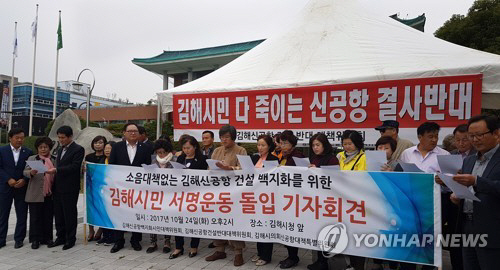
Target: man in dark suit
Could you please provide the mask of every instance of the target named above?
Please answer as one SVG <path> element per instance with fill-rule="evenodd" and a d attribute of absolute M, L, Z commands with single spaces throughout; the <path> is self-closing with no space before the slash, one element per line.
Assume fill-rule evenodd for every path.
<path fill-rule="evenodd" d="M 56 230 L 56 240 L 48 245 L 49 248 L 61 245 L 63 245 L 63 250 L 71 249 L 75 244 L 77 227 L 77 205 L 80 188 L 81 167 L 84 156 L 84 148 L 73 141 L 73 130 L 68 126 L 61 126 L 57 131 L 58 140 L 62 146 L 57 153 L 56 162 L 56 166 L 45 173 L 50 173 L 55 174 L 53 191 L 54 203 L 54 210 Z"/>
<path fill-rule="evenodd" d="M 141 167 L 142 164 L 151 164 L 151 157 L 153 150 L 150 146 L 139 141 L 139 130 L 137 125 L 133 123 L 129 123 L 125 125 L 123 130 L 124 140 L 115 144 L 112 149 L 109 159 L 109 164 L 132 166 Z M 125 240 L 123 231 L 115 231 L 115 243 L 110 252 L 113 253 L 117 252 L 124 247 Z M 143 234 L 134 232 L 132 235 L 130 242 L 134 250 L 139 251 L 143 249 L 140 243 Z"/>
<path fill-rule="evenodd" d="M 28 148 L 22 147 L 24 140 L 24 131 L 19 128 L 14 128 L 9 131 L 8 135 L 10 144 L 0 148 L 0 249 L 6 245 L 6 239 L 8 228 L 8 221 L 13 199 L 15 207 L 17 221 L 14 236 L 15 244 L 15 248 L 21 248 L 26 234 L 26 226 L 28 206 L 25 201 L 25 197 L 28 179 L 23 176 L 23 171 L 26 165 L 27 158 L 32 155 L 32 151 Z"/>
<path fill-rule="evenodd" d="M 154 142 L 153 142 L 148 139 L 148 135 L 146 129 L 142 126 L 138 126 L 139 134 L 138 141 L 143 143 L 144 144 L 148 145 L 152 150 L 154 146 Z"/>
<path fill-rule="evenodd" d="M 464 161 L 462 168 L 462 174 L 458 174 L 453 177 L 454 180 L 470 188 L 481 201 L 474 201 L 466 199 L 458 199 L 453 193 L 450 197 L 454 203 L 459 204 L 458 228 L 462 234 L 470 236 L 486 234 L 487 245 L 481 247 L 481 240 L 474 246 L 466 246 L 462 247 L 463 262 L 464 269 L 468 270 L 485 269 L 498 269 L 498 258 L 500 258 L 500 212 L 497 210 L 500 209 L 500 154 L 498 140 L 500 135 L 498 125 L 499 121 L 498 117 L 486 115 L 474 116 L 469 120 L 468 127 L 469 137 L 478 154 L 467 157 Z"/>

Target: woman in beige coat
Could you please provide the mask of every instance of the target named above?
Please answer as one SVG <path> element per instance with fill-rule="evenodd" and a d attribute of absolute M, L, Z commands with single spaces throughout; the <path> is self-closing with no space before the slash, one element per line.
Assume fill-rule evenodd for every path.
<path fill-rule="evenodd" d="M 24 175 L 30 179 L 28 185 L 25 200 L 29 206 L 30 220 L 29 239 L 32 244 L 32 249 L 38 249 L 41 244 L 51 244 L 53 237 L 53 210 L 52 187 L 54 179 L 54 175 L 39 173 L 27 165 L 24 171 Z M 53 146 L 53 143 L 51 139 L 47 137 L 40 137 L 36 140 L 35 144 L 38 154 L 29 157 L 27 161 L 42 161 L 47 169 L 54 168 L 55 161 L 50 155 L 50 151 Z"/>

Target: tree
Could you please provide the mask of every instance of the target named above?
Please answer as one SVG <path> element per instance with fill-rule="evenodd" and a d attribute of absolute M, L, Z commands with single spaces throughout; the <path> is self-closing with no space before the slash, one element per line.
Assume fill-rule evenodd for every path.
<path fill-rule="evenodd" d="M 500 54 L 500 0 L 476 0 L 468 12 L 467 16 L 455 14 L 438 29 L 434 34 L 437 37 L 450 42 L 460 45 L 475 49 L 497 54 Z"/>
<path fill-rule="evenodd" d="M 144 128 L 146 129 L 146 133 L 148 134 L 148 139 L 152 141 L 156 140 L 156 129 L 157 125 L 156 124 L 156 120 L 151 121 L 144 124 Z M 170 137 L 174 136 L 173 135 L 173 129 L 172 125 L 169 121 L 165 121 L 162 125 L 162 135 L 165 134 Z"/>

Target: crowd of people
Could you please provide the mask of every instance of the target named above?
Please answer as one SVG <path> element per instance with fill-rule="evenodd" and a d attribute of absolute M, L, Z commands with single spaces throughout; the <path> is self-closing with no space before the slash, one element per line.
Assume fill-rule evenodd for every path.
<path fill-rule="evenodd" d="M 139 167 L 143 164 L 157 164 L 159 168 L 172 168 L 170 161 L 176 161 L 190 169 L 201 170 L 209 169 L 206 159 L 218 160 L 216 166 L 223 170 L 241 170 L 237 155 L 247 155 L 247 150 L 236 143 L 237 131 L 233 126 L 225 125 L 219 131 L 220 146 L 215 148 L 214 141 L 215 134 L 210 131 L 203 132 L 201 144 L 191 135 L 182 135 L 179 141 L 180 151 L 176 152 L 169 138 L 164 136 L 154 142 L 148 141 L 144 128 L 129 122 L 123 128 L 123 140 L 119 142 L 108 142 L 104 136 L 96 136 L 92 141 L 91 146 L 94 152 L 85 156 L 83 148 L 72 140 L 73 132 L 69 126 L 62 126 L 56 131 L 61 147 L 55 156 L 51 156 L 53 141 L 47 137 L 38 137 L 35 143 L 37 155 L 23 145 L 24 131 L 16 127 L 8 132 L 10 144 L 0 148 L 0 248 L 5 247 L 9 214 L 14 201 L 17 220 L 14 237 L 16 249 L 23 246 L 27 228 L 26 221 L 29 207 L 30 221 L 29 240 L 32 249 L 38 249 L 41 244 L 51 248 L 62 245 L 63 251 L 75 246 L 77 222 L 77 202 L 80 189 L 80 180 L 83 160 L 94 163 L 133 166 Z M 481 201 L 460 200 L 437 176 L 435 182 L 441 186 L 441 205 L 443 232 L 447 234 L 457 233 L 472 234 L 488 234 L 487 247 L 455 247 L 449 249 L 453 269 L 494 269 L 496 260 L 500 255 L 500 213 L 494 209 L 500 209 L 500 180 L 499 121 L 496 116 L 480 115 L 470 119 L 467 124 L 460 125 L 453 131 L 453 144 L 455 148 L 451 153 L 438 146 L 440 127 L 436 122 L 424 122 L 415 130 L 419 142 L 416 146 L 410 141 L 399 137 L 399 122 L 390 120 L 375 128 L 381 135 L 375 145 L 376 150 L 386 151 L 387 163 L 381 167 L 380 171 L 403 171 L 398 162 L 413 163 L 425 173 L 439 173 L 440 169 L 437 159 L 438 155 L 459 155 L 464 159 L 462 170 L 453 175 L 454 180 L 470 188 Z M 311 167 L 339 165 L 341 170 L 363 171 L 368 169 L 363 138 L 357 130 L 345 130 L 341 137 L 342 151 L 337 152 L 323 133 L 318 133 L 310 138 L 308 153 Z M 260 135 L 257 139 L 257 153 L 251 157 L 256 168 L 263 168 L 264 161 L 275 160 L 282 166 L 296 166 L 293 157 L 305 158 L 304 153 L 297 147 L 298 139 L 290 129 L 275 135 Z M 125 245 L 124 232 L 89 226 L 88 241 L 96 241 L 97 245 L 111 246 L 111 253 L 119 252 Z M 246 242 L 217 239 L 209 245 L 216 250 L 204 259 L 208 262 L 227 258 L 226 247 L 230 244 L 234 249 L 234 266 L 244 265 L 243 253 Z M 174 236 L 175 248 L 171 247 L 171 236 L 151 234 L 147 253 L 158 251 L 158 240 L 163 237 L 162 253 L 170 253 L 169 259 L 175 259 L 184 254 L 184 237 Z M 273 243 L 257 243 L 257 254 L 251 259 L 258 267 L 272 262 Z M 295 267 L 299 262 L 298 247 L 286 246 L 289 255 L 279 263 L 281 269 Z M 348 269 L 365 269 L 366 258 L 347 255 Z M 328 261 L 322 252 L 317 252 L 317 258 L 307 269 L 328 269 Z M 130 241 L 131 247 L 137 251 L 141 250 L 142 233 L 133 232 Z M 191 238 L 188 257 L 197 257 L 200 238 Z M 43 174 L 27 165 L 26 161 L 42 161 L 48 170 Z M 388 262 L 390 269 L 416 269 L 417 265 L 408 263 Z M 375 269 L 382 269 L 384 261 L 374 260 Z M 56 237 L 53 240 L 53 221 L 55 217 Z M 421 269 L 434 269 L 424 265 Z"/>

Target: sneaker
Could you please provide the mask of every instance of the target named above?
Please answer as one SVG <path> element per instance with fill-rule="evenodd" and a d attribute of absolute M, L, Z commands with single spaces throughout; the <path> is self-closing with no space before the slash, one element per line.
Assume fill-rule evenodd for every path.
<path fill-rule="evenodd" d="M 101 246 L 99 245 L 104 245 L 106 243 L 107 239 L 103 238 L 102 238 L 96 242 L 96 245 Z"/>

